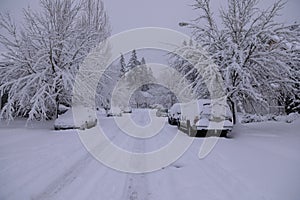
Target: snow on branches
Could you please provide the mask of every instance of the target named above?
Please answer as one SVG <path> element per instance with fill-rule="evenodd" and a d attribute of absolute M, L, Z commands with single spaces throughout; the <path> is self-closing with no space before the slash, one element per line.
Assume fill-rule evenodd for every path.
<path fill-rule="evenodd" d="M 216 23 L 216 19 L 211 10 L 210 0 L 197 0 L 193 6 L 199 13 L 198 17 L 191 23 L 181 23 L 180 26 L 187 26 L 193 30 L 194 39 L 208 51 L 219 68 L 225 83 L 227 98 L 234 113 L 239 109 L 243 112 L 246 104 L 259 104 L 266 110 L 271 103 L 275 98 L 276 104 L 283 105 L 286 99 L 297 99 L 296 95 L 299 90 L 299 51 L 299 34 L 300 28 L 299 24 L 287 25 L 277 22 L 276 18 L 286 3 L 280 0 L 274 3 L 269 9 L 263 10 L 258 7 L 259 0 L 228 0 L 228 7 L 220 11 L 221 24 Z"/>
<path fill-rule="evenodd" d="M 0 28 L 6 30 L 6 33 L 0 34 L 0 43 L 7 51 L 3 54 L 4 60 L 1 64 L 0 71 L 0 87 L 1 95 L 8 94 L 8 99 L 1 111 L 0 117 L 6 119 L 10 120 L 17 116 L 26 116 L 29 120 L 36 119 L 50 119 L 56 117 L 59 104 L 71 105 L 72 91 L 74 84 L 74 79 L 80 64 L 89 52 L 98 44 L 110 35 L 110 29 L 103 4 L 100 0 L 95 1 L 91 0 L 69 1 L 59 0 L 40 0 L 41 11 L 34 11 L 29 8 L 24 10 L 24 23 L 21 28 L 17 27 L 9 14 L 0 14 Z"/>

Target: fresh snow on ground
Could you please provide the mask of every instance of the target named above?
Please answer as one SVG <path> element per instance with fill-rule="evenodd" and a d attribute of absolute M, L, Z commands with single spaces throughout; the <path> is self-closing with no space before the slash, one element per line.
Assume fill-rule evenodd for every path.
<path fill-rule="evenodd" d="M 300 119 L 291 123 L 279 122 L 267 122 L 240 124 L 235 127 L 229 139 L 221 138 L 211 153 L 201 161 L 197 155 L 204 138 L 196 138 L 192 145 L 179 160 L 167 167 L 155 172 L 144 174 L 132 174 L 119 172 L 105 166 L 96 160 L 86 151 L 79 138 L 76 130 L 53 131 L 53 122 L 33 123 L 26 124 L 26 120 L 16 120 L 8 125 L 1 122 L 0 129 L 0 200 L 38 200 L 42 199 L 105 200 L 192 200 L 200 199 L 211 200 L 283 200 L 294 200 L 299 199 L 300 175 L 299 171 L 300 161 Z M 166 124 L 160 134 L 148 139 L 135 139 L 122 133 L 113 120 L 103 116 L 99 116 L 99 122 L 107 135 L 116 145 L 133 152 L 144 152 L 153 151 L 165 145 L 176 135 L 177 127 Z M 151 121 L 147 110 L 133 110 L 132 119 L 140 125 L 148 125 Z M 184 140 L 188 137 L 185 133 L 180 133 L 180 137 Z"/>

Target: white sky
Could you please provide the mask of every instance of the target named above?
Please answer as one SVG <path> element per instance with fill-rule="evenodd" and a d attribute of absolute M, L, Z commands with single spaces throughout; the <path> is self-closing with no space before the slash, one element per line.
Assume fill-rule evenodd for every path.
<path fill-rule="evenodd" d="M 197 11 L 193 10 L 189 5 L 193 4 L 196 1 L 190 0 L 122 0 L 104 0 L 113 28 L 113 32 L 117 33 L 131 28 L 147 26 L 157 26 L 161 27 L 174 29 L 180 31 L 185 31 L 186 28 L 182 28 L 178 26 L 178 22 L 183 21 L 188 21 L 194 19 L 196 15 Z M 300 19 L 300 0 L 288 0 L 286 7 L 283 11 L 283 15 L 282 17 L 283 21 L 292 22 Z M 222 3 L 223 5 L 225 0 L 211 0 L 215 15 L 218 11 Z M 274 0 L 261 0 L 261 7 L 269 7 Z"/>
<path fill-rule="evenodd" d="M 186 28 L 178 27 L 178 22 L 183 21 L 188 21 L 194 18 L 196 12 L 189 6 L 195 1 L 191 0 L 103 0 L 110 19 L 111 24 L 113 29 L 113 33 L 116 33 L 127 30 L 132 28 L 150 26 L 155 26 L 173 29 L 187 33 Z M 26 7 L 30 4 L 32 8 L 38 8 L 38 4 L 39 0 L 0 0 L 0 12 L 8 11 L 14 15 L 16 21 L 20 21 L 22 12 L 22 8 Z M 283 14 L 282 19 L 290 23 L 300 19 L 300 0 L 287 0 L 287 4 L 282 14 Z M 224 0 L 211 0 L 216 14 L 218 8 Z M 274 0 L 262 0 L 261 3 L 262 7 L 270 6 Z"/>
<path fill-rule="evenodd" d="M 178 23 L 182 21 L 189 21 L 195 18 L 197 11 L 193 10 L 189 5 L 193 4 L 194 0 L 103 0 L 111 23 L 113 34 L 121 32 L 130 29 L 140 27 L 154 26 L 168 28 L 177 30 L 186 34 L 190 34 L 189 30 L 183 27 L 179 27 Z M 8 11 L 13 15 L 17 23 L 21 23 L 22 9 L 29 5 L 34 9 L 38 9 L 39 5 L 38 4 L 39 0 L 0 0 L 0 12 Z M 300 0 L 287 0 L 287 5 L 283 11 L 281 19 L 283 21 L 291 23 L 300 19 L 300 14 L 299 10 L 300 6 Z M 211 0 L 213 7 L 214 13 L 217 14 L 221 4 L 225 2 L 224 0 Z M 276 0 L 262 0 L 261 3 L 262 8 L 271 6 L 271 4 Z"/>

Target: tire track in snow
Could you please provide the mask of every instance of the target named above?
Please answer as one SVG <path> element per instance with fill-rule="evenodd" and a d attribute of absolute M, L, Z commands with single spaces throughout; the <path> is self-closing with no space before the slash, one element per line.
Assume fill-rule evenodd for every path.
<path fill-rule="evenodd" d="M 42 199 L 44 200 L 51 199 L 55 199 L 64 188 L 69 185 L 73 183 L 78 176 L 84 171 L 82 170 L 86 170 L 88 165 L 94 160 L 94 157 L 88 152 L 87 151 L 86 155 L 73 164 L 66 172 L 51 183 L 49 184 L 45 190 L 31 200 L 38 200 Z M 116 139 L 116 135 L 111 138 L 111 141 L 114 141 Z"/>
<path fill-rule="evenodd" d="M 79 160 L 70 167 L 63 175 L 59 177 L 51 183 L 48 186 L 45 190 L 31 200 L 39 200 L 44 199 L 42 200 L 52 199 L 56 197 L 59 193 L 61 191 L 67 186 L 71 184 L 78 176 L 82 171 L 86 169 L 86 167 L 93 159 L 89 153 L 87 153 L 83 158 Z"/>
<path fill-rule="evenodd" d="M 151 192 L 149 192 L 148 181 L 146 172 L 141 174 L 128 174 L 127 177 L 126 183 L 124 189 L 122 200 L 149 200 L 150 198 Z M 133 152 L 144 152 L 145 150 L 145 141 L 143 140 L 141 141 L 136 139 L 133 143 Z M 138 161 L 131 160 L 131 165 L 133 166 L 137 166 L 143 164 Z"/>
<path fill-rule="evenodd" d="M 22 190 L 26 190 L 30 185 L 36 181 L 41 177 L 45 177 L 45 171 L 50 170 L 56 169 L 57 165 L 57 163 L 61 162 L 61 158 L 56 156 L 54 160 L 49 160 L 45 159 L 39 160 L 35 160 L 35 164 L 33 168 L 24 168 L 27 170 L 17 170 L 20 165 L 25 165 L 22 163 L 26 163 L 29 159 L 32 163 L 32 156 L 37 157 L 43 155 L 44 150 L 41 152 L 37 152 L 34 154 L 27 157 L 26 156 L 22 159 L 20 159 L 14 162 L 13 161 L 7 169 L 7 167 L 1 170 L 0 177 L 4 177 L 5 172 L 6 173 L 12 173 L 13 170 L 15 170 L 14 175 L 14 177 L 18 177 L 18 182 L 17 180 L 13 180 L 8 182 L 1 182 L 0 187 L 0 191 L 4 192 L 0 195 L 6 198 L 12 198 L 12 197 L 16 192 L 14 191 Z M 70 149 L 67 151 L 62 152 L 70 159 L 71 158 L 79 152 L 82 148 L 81 146 L 77 147 L 76 145 L 76 148 Z M 11 186 L 13 183 L 13 187 Z"/>

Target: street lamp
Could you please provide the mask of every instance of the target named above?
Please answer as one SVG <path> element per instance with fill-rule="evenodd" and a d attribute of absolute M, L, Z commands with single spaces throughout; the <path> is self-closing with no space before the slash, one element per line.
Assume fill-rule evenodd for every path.
<path fill-rule="evenodd" d="M 180 21 L 179 26 L 184 27 L 190 25 L 189 23 L 185 22 L 181 22 Z"/>
<path fill-rule="evenodd" d="M 180 22 L 178 25 L 181 27 L 186 27 L 198 30 L 204 31 L 204 29 L 198 25 L 186 22 Z"/>

